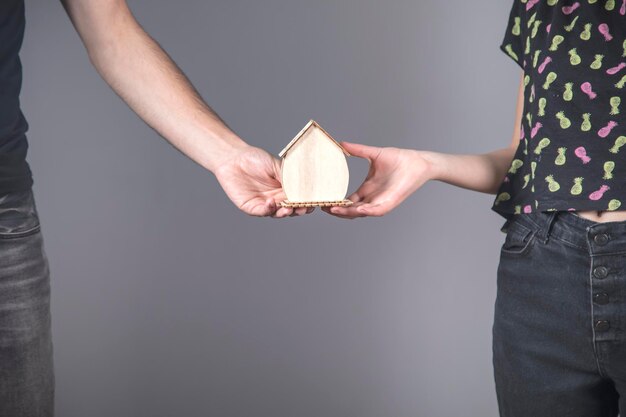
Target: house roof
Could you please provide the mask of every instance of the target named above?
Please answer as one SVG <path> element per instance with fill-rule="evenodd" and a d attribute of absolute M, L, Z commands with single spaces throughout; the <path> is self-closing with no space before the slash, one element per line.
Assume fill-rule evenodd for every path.
<path fill-rule="evenodd" d="M 285 147 L 279 154 L 279 157 L 283 157 L 287 152 L 298 140 L 302 138 L 306 131 L 312 127 L 315 127 L 319 129 L 334 143 L 339 147 L 346 156 L 351 156 L 337 141 L 316 122 L 314 120 L 310 120 L 305 126 Z"/>

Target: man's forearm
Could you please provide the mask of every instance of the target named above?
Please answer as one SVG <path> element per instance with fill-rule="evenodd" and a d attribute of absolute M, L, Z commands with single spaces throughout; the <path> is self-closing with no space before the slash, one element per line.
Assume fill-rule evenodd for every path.
<path fill-rule="evenodd" d="M 202 99 L 183 73 L 156 42 L 139 26 L 123 1 L 114 6 L 103 6 L 99 12 L 97 6 L 82 7 L 79 2 L 66 2 L 65 6 L 85 45 L 91 61 L 101 76 L 112 88 L 144 121 L 186 155 L 204 167 L 212 171 L 237 148 L 247 146 L 219 117 Z M 112 3 L 106 0 L 101 4 Z"/>
<path fill-rule="evenodd" d="M 421 155 L 431 163 L 432 171 L 431 179 L 437 180 L 468 189 L 491 194 L 495 194 L 509 168 L 515 152 L 512 148 L 508 147 L 483 154 L 466 155 L 450 154 L 428 151 L 420 151 Z"/>

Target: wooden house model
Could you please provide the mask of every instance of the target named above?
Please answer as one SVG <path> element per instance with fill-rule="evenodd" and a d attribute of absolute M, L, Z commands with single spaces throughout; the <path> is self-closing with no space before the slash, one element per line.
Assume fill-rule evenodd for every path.
<path fill-rule="evenodd" d="M 289 143 L 279 154 L 282 159 L 282 185 L 287 199 L 280 204 L 285 207 L 299 207 L 349 205 L 353 203 L 345 198 L 349 181 L 349 172 L 346 157 L 351 155 L 314 120 L 310 120 L 306 125 Z"/>

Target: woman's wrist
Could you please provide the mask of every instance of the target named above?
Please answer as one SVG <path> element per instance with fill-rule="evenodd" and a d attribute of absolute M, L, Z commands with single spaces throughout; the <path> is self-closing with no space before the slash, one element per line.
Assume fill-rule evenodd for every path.
<path fill-rule="evenodd" d="M 438 152 L 422 150 L 416 150 L 416 158 L 418 158 L 422 161 L 426 163 L 426 175 L 429 180 L 440 180 L 443 178 L 443 174 L 445 166 L 445 159 L 444 154 Z"/>

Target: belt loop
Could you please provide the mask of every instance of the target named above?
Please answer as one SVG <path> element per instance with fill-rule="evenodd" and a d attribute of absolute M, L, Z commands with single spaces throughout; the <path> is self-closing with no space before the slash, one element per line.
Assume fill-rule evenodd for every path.
<path fill-rule="evenodd" d="M 547 243 L 551 232 L 551 228 L 557 215 L 558 215 L 558 211 L 551 211 L 547 212 L 545 217 L 543 217 L 543 224 L 539 225 L 540 227 L 537 233 L 537 237 L 542 240 L 543 244 Z"/>

